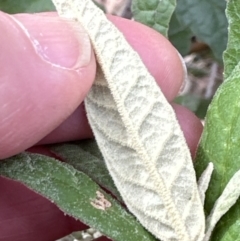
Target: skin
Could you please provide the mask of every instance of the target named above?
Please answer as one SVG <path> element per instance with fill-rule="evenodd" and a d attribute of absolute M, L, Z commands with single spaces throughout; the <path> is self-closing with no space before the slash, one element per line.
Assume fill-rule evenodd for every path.
<path fill-rule="evenodd" d="M 84 30 L 73 23 L 59 19 L 55 13 L 48 13 L 31 15 L 23 14 L 11 16 L 0 12 L 0 44 L 1 48 L 0 57 L 0 152 L 0 159 L 12 156 L 28 148 L 32 151 L 41 153 L 49 154 L 47 147 L 43 144 L 82 139 L 92 137 L 92 133 L 87 121 L 82 103 L 94 80 L 96 68 L 96 61 L 88 37 Z M 29 190 L 21 184 L 0 177 L 0 190 L 1 194 L 0 203 L 0 241 L 10 241 L 14 240 L 23 241 L 29 240 L 40 241 L 52 241 L 77 230 L 86 229 L 85 225 L 63 214 L 56 206 L 44 198 Z M 140 55 L 149 71 L 153 75 L 169 102 L 173 100 L 178 93 L 184 78 L 184 73 L 181 61 L 176 51 L 167 39 L 154 31 L 138 23 L 112 16 L 107 17 L 121 30 L 131 45 Z M 202 124 L 195 115 L 185 108 L 174 104 L 173 106 L 193 157 L 202 131 Z M 102 238 L 98 241 L 108 240 Z"/>

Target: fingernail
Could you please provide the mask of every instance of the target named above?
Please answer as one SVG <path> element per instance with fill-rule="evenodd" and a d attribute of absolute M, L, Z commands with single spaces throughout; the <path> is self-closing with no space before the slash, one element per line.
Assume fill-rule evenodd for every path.
<path fill-rule="evenodd" d="M 43 60 L 49 63 L 58 67 L 72 69 L 77 69 L 88 65 L 90 61 L 91 55 L 91 46 L 90 41 L 87 34 L 81 26 L 75 22 L 61 19 L 55 15 L 51 16 L 47 15 L 26 15 L 17 15 L 13 18 L 15 21 L 22 29 L 28 37 L 37 53 Z"/>
<path fill-rule="evenodd" d="M 183 78 L 183 82 L 180 88 L 179 94 L 182 94 L 184 92 L 185 88 L 186 84 L 187 86 L 188 78 L 188 74 L 186 65 L 184 60 L 181 54 L 177 51 L 179 57 L 182 64 L 183 69 L 184 73 Z"/>

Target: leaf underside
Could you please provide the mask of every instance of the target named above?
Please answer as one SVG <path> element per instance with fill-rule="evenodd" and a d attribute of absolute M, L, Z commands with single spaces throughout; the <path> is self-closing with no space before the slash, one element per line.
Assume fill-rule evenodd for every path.
<path fill-rule="evenodd" d="M 119 31 L 108 21 L 103 13 L 93 5 L 91 1 L 84 0 L 80 1 L 74 0 L 53 0 L 60 16 L 77 19 L 87 31 L 92 41 L 98 61 L 104 73 L 98 68 L 96 80 L 85 102 L 88 118 L 110 173 L 127 206 L 147 229 L 161 240 L 183 240 L 196 241 L 202 239 L 204 230 L 204 214 L 198 191 L 195 174 L 188 149 L 173 110 L 164 97 L 152 76 L 147 71 L 137 53 L 133 51 Z"/>
<path fill-rule="evenodd" d="M 198 181 L 198 187 L 201 200 L 202 204 L 204 204 L 205 200 L 205 195 L 206 191 L 208 188 L 212 174 L 214 168 L 212 163 L 209 163 L 207 167 L 203 172 L 200 177 Z"/>

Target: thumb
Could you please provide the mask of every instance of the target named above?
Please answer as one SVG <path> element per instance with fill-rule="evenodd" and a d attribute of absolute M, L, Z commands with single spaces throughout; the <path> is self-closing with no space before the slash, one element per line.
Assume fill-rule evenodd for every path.
<path fill-rule="evenodd" d="M 0 58 L 0 153 L 0 159 L 16 154 L 22 151 L 36 143 L 59 125 L 74 111 L 83 100 L 91 86 L 94 79 L 96 66 L 94 56 L 88 36 L 82 28 L 73 22 L 62 20 L 52 13 L 47 14 L 29 15 L 19 15 L 11 16 L 0 12 L 0 43 L 1 47 Z"/>

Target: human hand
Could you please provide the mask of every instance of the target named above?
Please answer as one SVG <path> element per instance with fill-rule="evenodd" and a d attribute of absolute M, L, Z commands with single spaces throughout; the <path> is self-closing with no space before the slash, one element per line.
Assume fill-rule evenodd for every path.
<path fill-rule="evenodd" d="M 92 136 L 82 104 L 80 105 L 91 86 L 94 79 L 96 64 L 89 40 L 83 29 L 75 24 L 61 20 L 53 13 L 33 15 L 17 15 L 13 18 L 0 12 L 0 44 L 1 48 L 0 61 L 1 70 L 0 75 L 0 114 L 1 118 L 0 133 L 0 158 L 4 158 L 18 153 L 38 143 L 42 144 L 81 139 Z M 63 214 L 56 206 L 18 183 L 1 178 L 0 183 L 1 198 L 0 203 L 0 241 L 11 241 L 15 239 L 21 241 L 31 240 L 38 241 L 51 241 L 61 237 L 75 230 L 84 229 L 84 225 Z M 182 83 L 184 76 L 182 65 L 177 53 L 166 39 L 147 27 L 131 21 L 109 16 L 110 20 L 122 31 L 133 48 L 139 53 L 148 69 L 159 84 L 167 99 L 171 102 L 177 94 Z M 177 105 L 173 105 L 190 149 L 193 155 L 196 148 L 202 128 L 200 121 L 189 111 Z M 42 147 L 37 150 L 48 151 Z M 78 65 L 74 64 L 78 58 Z"/>

